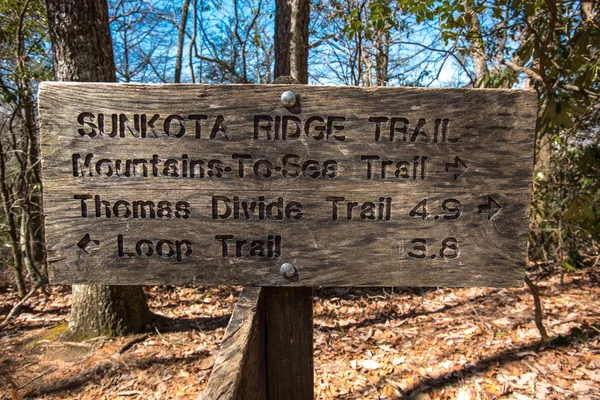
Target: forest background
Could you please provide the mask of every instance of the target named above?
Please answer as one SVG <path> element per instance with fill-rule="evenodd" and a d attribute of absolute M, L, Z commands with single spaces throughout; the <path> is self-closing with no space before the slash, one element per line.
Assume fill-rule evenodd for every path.
<path fill-rule="evenodd" d="M 532 88 L 537 92 L 539 101 L 536 135 L 535 166 L 529 248 L 529 268 L 538 280 L 558 272 L 562 282 L 564 272 L 597 267 L 600 261 L 600 90 L 600 25 L 596 1 L 516 0 L 482 1 L 466 0 L 419 1 L 349 0 L 345 1 L 314 1 L 310 6 L 307 36 L 308 76 L 300 79 L 311 84 L 374 86 Z M 275 79 L 275 3 L 262 0 L 183 0 L 179 2 L 144 0 L 109 0 L 108 11 L 117 82 L 270 83 Z M 38 290 L 48 291 L 43 235 L 36 95 L 39 82 L 58 77 L 48 24 L 46 4 L 38 0 L 0 0 L 0 185 L 2 205 L 0 258 L 4 287 L 14 286 L 23 304 Z M 89 64 L 104 62 L 90 55 Z M 111 333 L 127 333 L 114 328 Z M 534 294 L 535 282 L 529 282 Z"/>

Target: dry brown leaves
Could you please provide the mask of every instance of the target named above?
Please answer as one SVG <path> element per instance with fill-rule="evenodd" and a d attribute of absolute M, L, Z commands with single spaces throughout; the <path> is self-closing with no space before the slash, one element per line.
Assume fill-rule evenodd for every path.
<path fill-rule="evenodd" d="M 545 323 L 550 333 L 558 338 L 543 350 L 537 347 L 538 334 L 533 323 L 533 301 L 527 288 L 517 289 L 322 289 L 315 291 L 315 394 L 320 399 L 436 399 L 600 399 L 600 291 L 597 274 L 589 271 L 567 275 L 566 285 L 560 286 L 554 277 L 540 284 L 546 315 Z M 239 288 L 151 287 L 148 291 L 151 309 L 170 320 L 149 330 L 147 337 L 119 355 L 119 351 L 132 337 L 113 339 L 100 338 L 74 343 L 59 339 L 55 326 L 67 322 L 69 295 L 65 289 L 55 288 L 49 298 L 37 296 L 8 328 L 0 332 L 0 395 L 3 400 L 28 396 L 44 399 L 141 399 L 196 398 L 205 387 L 229 317 L 239 293 Z M 0 294 L 0 311 L 5 317 L 16 298 L 11 292 Z"/>
<path fill-rule="evenodd" d="M 567 284 L 561 287 L 554 278 L 541 284 L 547 327 L 552 334 L 558 337 L 551 346 L 540 350 L 537 345 L 539 335 L 533 322 L 533 301 L 528 289 L 484 289 L 480 288 L 394 291 L 381 289 L 368 291 L 334 289 L 325 292 L 315 306 L 316 390 L 318 398 L 370 399 L 401 398 L 406 395 L 412 399 L 564 399 L 569 398 L 600 399 L 600 365 L 599 331 L 600 291 L 595 274 L 571 275 Z"/>

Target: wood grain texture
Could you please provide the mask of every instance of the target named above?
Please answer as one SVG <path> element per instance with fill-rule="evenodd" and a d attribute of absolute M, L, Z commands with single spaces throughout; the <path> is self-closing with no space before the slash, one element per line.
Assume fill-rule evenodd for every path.
<path fill-rule="evenodd" d="M 313 317 L 312 288 L 264 288 L 265 306 L 265 316 L 268 399 L 309 400 L 314 399 L 313 333 Z"/>
<path fill-rule="evenodd" d="M 261 288 L 246 287 L 242 292 L 230 320 L 207 386 L 203 395 L 203 400 L 267 400 L 267 380 L 266 364 L 263 297 Z"/>
<path fill-rule="evenodd" d="M 155 284 L 234 284 L 268 286 L 521 286 L 525 260 L 531 184 L 536 96 L 531 91 L 487 90 L 329 87 L 297 85 L 160 85 L 44 83 L 39 94 L 46 231 L 52 283 Z M 296 117 L 302 127 L 298 138 L 275 140 L 275 126 L 286 117 L 289 136 L 294 136 Z M 278 100 L 285 89 L 295 91 L 300 102 L 289 110 Z M 278 271 L 283 262 L 293 263 L 298 272 L 294 279 L 284 279 Z M 275 202 L 272 215 L 257 215 L 261 196 L 266 205 Z M 175 217 L 177 202 L 190 212 L 187 218 Z M 268 257 L 268 236 L 280 244 Z M 250 253 L 251 241 L 262 241 L 262 249 Z M 238 197 L 240 219 L 234 219 L 234 197 Z M 97 128 L 100 114 L 104 114 L 104 135 Z M 116 117 L 116 136 L 110 136 L 113 113 Z M 191 179 L 189 163 L 196 161 L 196 176 Z M 302 217 L 298 217 L 294 202 L 302 204 Z M 240 244 L 240 256 L 235 255 L 237 240 L 247 240 Z M 283 219 L 278 219 L 278 205 L 282 205 Z M 232 210 L 228 218 L 226 208 L 225 197 Z M 250 219 L 244 218 L 244 201 Z M 173 177 L 174 164 L 180 176 Z M 168 201 L 172 210 L 163 210 Z M 273 131 L 263 129 L 270 123 Z M 156 250 L 160 241 L 162 255 Z"/>

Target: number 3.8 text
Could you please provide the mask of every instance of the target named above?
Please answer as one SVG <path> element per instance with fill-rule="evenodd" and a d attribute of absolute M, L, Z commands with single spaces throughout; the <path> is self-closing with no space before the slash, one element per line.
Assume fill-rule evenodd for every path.
<path fill-rule="evenodd" d="M 459 246 L 456 238 L 452 237 L 448 237 L 442 241 L 440 251 L 434 250 L 433 254 L 427 254 L 429 250 L 426 239 L 419 238 L 411 240 L 411 247 L 407 250 L 407 255 L 412 258 L 423 259 L 428 257 L 432 259 L 438 258 L 452 259 L 458 257 L 460 252 Z"/>

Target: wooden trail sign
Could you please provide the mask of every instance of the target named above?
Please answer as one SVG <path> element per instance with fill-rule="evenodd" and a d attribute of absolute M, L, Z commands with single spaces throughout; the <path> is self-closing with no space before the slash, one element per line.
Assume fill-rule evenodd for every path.
<path fill-rule="evenodd" d="M 524 271 L 530 198 L 536 106 L 536 93 L 522 90 L 368 88 L 291 85 L 166 85 L 43 83 L 39 94 L 44 202 L 50 278 L 53 283 L 122 284 L 224 284 L 274 286 L 521 286 Z"/>

